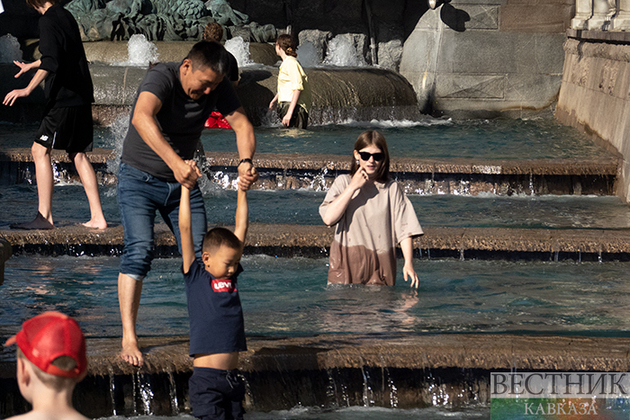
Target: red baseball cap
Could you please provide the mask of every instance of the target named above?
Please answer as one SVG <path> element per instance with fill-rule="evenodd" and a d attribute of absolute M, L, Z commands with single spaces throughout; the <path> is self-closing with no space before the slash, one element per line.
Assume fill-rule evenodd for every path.
<path fill-rule="evenodd" d="M 84 336 L 77 322 L 70 317 L 59 312 L 47 311 L 24 322 L 20 331 L 6 341 L 4 345 L 8 346 L 16 343 L 27 359 L 44 372 L 57 376 L 68 377 L 79 377 L 87 368 L 86 345 Z M 51 363 L 60 356 L 68 356 L 75 360 L 77 366 L 71 370 L 62 370 Z"/>

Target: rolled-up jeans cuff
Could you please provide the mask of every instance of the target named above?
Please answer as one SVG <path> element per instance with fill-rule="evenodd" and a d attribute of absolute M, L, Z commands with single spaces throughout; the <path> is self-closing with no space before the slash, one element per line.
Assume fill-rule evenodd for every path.
<path fill-rule="evenodd" d="M 133 274 L 125 273 L 121 273 L 137 281 L 143 281 L 143 279 L 147 276 L 143 275 Z"/>

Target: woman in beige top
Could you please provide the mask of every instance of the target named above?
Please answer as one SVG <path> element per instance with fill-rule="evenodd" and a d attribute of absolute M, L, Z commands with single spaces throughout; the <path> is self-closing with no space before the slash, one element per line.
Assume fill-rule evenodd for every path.
<path fill-rule="evenodd" d="M 418 287 L 418 277 L 413 267 L 412 256 L 413 251 L 412 238 L 424 234 L 411 203 L 395 181 L 389 179 L 389 156 L 385 138 L 377 131 L 366 131 L 359 136 L 355 144 L 350 174 L 339 176 L 334 182 L 319 209 L 320 214 L 325 224 L 329 226 L 337 224 L 334 240 L 330 249 L 328 282 L 338 284 L 394 285 L 396 278 L 396 245 L 400 244 L 404 258 L 403 276 L 405 280 L 411 279 L 411 287 Z"/>

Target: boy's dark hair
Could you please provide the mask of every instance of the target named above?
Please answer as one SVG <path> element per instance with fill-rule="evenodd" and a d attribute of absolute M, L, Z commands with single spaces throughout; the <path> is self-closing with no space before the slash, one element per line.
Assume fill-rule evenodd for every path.
<path fill-rule="evenodd" d="M 229 58 L 228 53 L 222 45 L 214 41 L 201 41 L 193 45 L 193 46 L 186 58 L 187 59 L 191 60 L 193 71 L 208 68 L 217 73 L 224 75 L 226 74 L 229 68 Z"/>
<path fill-rule="evenodd" d="M 202 250 L 211 254 L 221 247 L 228 247 L 237 250 L 241 249 L 243 244 L 236 236 L 233 232 L 225 228 L 219 227 L 215 227 L 207 232 L 204 237 L 203 242 Z"/>
<path fill-rule="evenodd" d="M 221 42 L 223 38 L 223 29 L 222 25 L 216 22 L 210 22 L 205 27 L 203 36 L 203 40 L 210 41 Z"/>
<path fill-rule="evenodd" d="M 355 143 L 354 150 L 359 151 L 371 145 L 378 147 L 383 152 L 384 156 L 380 166 L 376 174 L 376 180 L 380 182 L 385 182 L 389 180 L 389 173 L 390 159 L 386 141 L 384 137 L 379 131 L 369 130 L 360 134 Z M 353 153 L 351 164 L 350 176 L 353 176 L 359 168 Z"/>
<path fill-rule="evenodd" d="M 276 42 L 279 47 L 289 56 L 297 57 L 297 43 L 294 38 L 290 35 L 286 34 L 278 35 Z"/>

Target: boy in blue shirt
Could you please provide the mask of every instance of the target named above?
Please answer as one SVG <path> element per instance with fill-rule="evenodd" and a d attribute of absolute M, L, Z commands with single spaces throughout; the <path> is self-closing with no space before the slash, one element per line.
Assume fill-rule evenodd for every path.
<path fill-rule="evenodd" d="M 248 210 L 246 190 L 239 188 L 234 232 L 217 226 L 206 233 L 203 242 L 201 259 L 196 259 L 193 242 L 190 201 L 190 190 L 182 185 L 179 213 L 179 225 L 181 238 L 182 268 L 185 280 L 190 324 L 190 356 L 194 357 L 193 374 L 189 382 L 189 397 L 194 416 L 203 420 L 218 419 L 243 419 L 244 410 L 242 403 L 245 393 L 244 381 L 238 371 L 239 352 L 247 350 L 244 329 L 243 313 L 237 288 L 237 276 L 243 271 L 240 262 L 248 226 Z"/>

